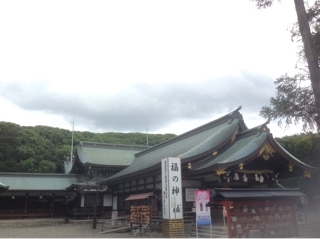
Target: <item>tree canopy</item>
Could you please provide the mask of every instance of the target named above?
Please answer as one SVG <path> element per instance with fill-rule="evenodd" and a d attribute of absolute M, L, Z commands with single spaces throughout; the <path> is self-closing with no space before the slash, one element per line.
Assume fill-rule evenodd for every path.
<path fill-rule="evenodd" d="M 63 161 L 70 155 L 71 145 L 71 131 L 52 127 L 44 126 L 27 127 L 7 122 L 0 122 L 0 172 L 19 172 L 42 173 L 63 173 Z M 80 141 L 100 142 L 117 144 L 140 145 L 146 145 L 146 134 L 142 133 L 122 133 L 116 132 L 98 133 L 74 131 L 74 146 Z M 174 137 L 174 134 L 148 134 L 148 145 L 152 146 Z"/>
<path fill-rule="evenodd" d="M 292 123 L 296 124 L 303 121 L 302 130 L 306 132 L 315 129 L 320 133 L 320 70 L 319 66 L 320 40 L 319 24 L 320 22 L 320 1 L 317 0 L 312 6 L 308 6 L 303 0 L 294 0 L 295 9 L 297 16 L 297 22 L 293 24 L 291 31 L 292 39 L 302 44 L 298 51 L 299 58 L 297 64 L 298 73 L 293 76 L 283 75 L 275 81 L 277 91 L 275 97 L 270 98 L 270 106 L 264 106 L 260 113 L 261 116 L 275 120 L 279 119 L 278 123 L 281 127 L 285 121 L 285 126 L 289 127 Z M 272 6 L 275 0 L 250 0 L 255 2 L 258 9 Z"/>

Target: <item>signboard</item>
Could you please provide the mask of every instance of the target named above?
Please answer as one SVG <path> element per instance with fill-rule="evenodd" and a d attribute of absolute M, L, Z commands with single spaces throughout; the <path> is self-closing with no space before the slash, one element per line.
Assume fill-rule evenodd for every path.
<path fill-rule="evenodd" d="M 112 206 L 112 195 L 110 194 L 104 194 L 103 197 L 103 206 Z"/>
<path fill-rule="evenodd" d="M 168 158 L 162 159 L 161 166 L 162 164 L 162 191 L 163 213 L 163 219 L 183 219 L 182 197 L 181 168 L 181 159 L 179 158 L 170 157 Z"/>
<path fill-rule="evenodd" d="M 210 191 L 208 190 L 196 190 L 195 193 L 196 213 L 196 224 L 199 225 L 211 225 L 211 218 L 210 211 L 210 207 L 206 207 L 206 205 L 210 200 Z"/>
<path fill-rule="evenodd" d="M 195 190 L 198 190 L 198 188 L 186 188 L 185 190 L 186 202 L 195 202 Z"/>
<path fill-rule="evenodd" d="M 308 204 L 308 197 L 300 197 L 301 204 L 305 205 Z"/>

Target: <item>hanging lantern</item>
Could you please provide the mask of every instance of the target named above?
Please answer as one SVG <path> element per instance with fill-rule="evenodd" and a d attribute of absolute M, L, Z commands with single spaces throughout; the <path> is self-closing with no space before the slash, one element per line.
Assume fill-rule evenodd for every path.
<path fill-rule="evenodd" d="M 246 182 L 248 181 L 248 179 L 246 175 L 244 173 L 243 177 L 243 181 Z"/>
<path fill-rule="evenodd" d="M 239 180 L 239 176 L 237 172 L 235 172 L 234 176 L 234 180 Z"/>
<path fill-rule="evenodd" d="M 259 178 L 257 174 L 255 174 L 255 180 L 258 181 L 259 181 Z"/>
<path fill-rule="evenodd" d="M 263 183 L 264 181 L 264 179 L 262 175 L 260 175 L 260 183 Z"/>

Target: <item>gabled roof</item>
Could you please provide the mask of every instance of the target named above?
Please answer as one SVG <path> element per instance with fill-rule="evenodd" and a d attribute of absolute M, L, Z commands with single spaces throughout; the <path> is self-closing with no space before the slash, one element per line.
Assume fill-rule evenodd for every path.
<path fill-rule="evenodd" d="M 86 165 L 91 165 L 105 167 L 127 167 L 133 162 L 135 158 L 135 154 L 140 152 L 149 148 L 148 146 L 128 145 L 113 144 L 92 142 L 79 141 L 76 150 L 78 157 L 71 162 L 65 162 L 65 173 L 72 172 L 76 160 L 79 160 L 81 164 Z"/>
<path fill-rule="evenodd" d="M 251 155 L 259 150 L 263 146 L 266 141 L 267 137 L 269 133 L 268 131 L 258 131 L 260 126 L 249 130 L 239 133 L 233 143 L 226 148 L 222 149 L 220 153 L 218 150 L 216 156 L 211 157 L 199 167 L 193 167 L 193 171 L 197 171 L 197 173 L 208 171 L 208 169 L 212 170 L 216 170 L 222 168 L 226 168 L 241 163 L 247 159 L 249 159 Z"/>
<path fill-rule="evenodd" d="M 65 191 L 67 187 L 74 183 L 82 182 L 82 175 L 68 175 L 60 174 L 38 173 L 0 173 L 0 181 L 4 184 L 9 186 L 8 192 L 9 191 Z"/>
<path fill-rule="evenodd" d="M 185 172 L 183 176 L 190 177 L 194 177 L 203 176 L 215 173 L 219 175 L 227 171 L 242 170 L 241 173 L 274 173 L 281 172 L 280 179 L 299 177 L 309 177 L 316 169 L 300 161 L 281 147 L 274 139 L 267 126 L 269 121 L 256 127 L 249 129 L 245 126 L 242 116 L 239 112 L 240 108 L 216 120 L 169 140 L 136 154 L 136 158 L 130 166 L 110 177 L 101 181 L 111 185 L 119 182 L 124 178 L 128 179 L 160 169 L 160 163 L 163 158 L 172 157 L 180 157 L 182 163 L 192 162 L 192 168 L 189 172 Z M 270 157 L 270 160 L 264 158 L 265 154 Z M 291 167 L 295 167 L 294 171 Z"/>
<path fill-rule="evenodd" d="M 234 142 L 221 150 L 221 152 L 217 151 L 216 155 L 213 155 L 204 162 L 193 166 L 192 170 L 186 175 L 190 176 L 201 175 L 207 173 L 220 170 L 221 173 L 235 169 L 240 169 L 239 164 L 243 164 L 242 167 L 244 168 L 243 172 L 250 172 L 250 169 L 271 171 L 267 169 L 278 170 L 282 172 L 281 178 L 290 178 L 304 176 L 304 170 L 310 172 L 314 172 L 316 168 L 310 166 L 300 161 L 288 152 L 276 142 L 266 125 L 268 122 L 266 123 L 254 128 L 242 132 L 238 134 Z M 269 155 L 273 158 L 268 162 L 259 158 L 265 151 L 266 144 L 270 145 L 269 150 L 275 151 Z M 299 170 L 292 173 L 288 174 L 290 162 L 293 166 L 297 166 Z M 254 161 L 258 162 L 253 166 Z"/>
<path fill-rule="evenodd" d="M 212 153 L 212 150 L 225 144 L 230 141 L 230 140 L 236 133 L 247 129 L 243 121 L 242 115 L 239 113 L 240 107 L 238 109 L 216 120 L 210 122 L 197 128 L 159 144 L 146 150 L 136 154 L 136 158 L 130 166 L 103 181 L 109 183 L 115 181 L 123 176 L 133 176 L 160 166 L 160 163 L 163 158 L 170 157 L 180 157 L 184 161 L 189 160 Z"/>

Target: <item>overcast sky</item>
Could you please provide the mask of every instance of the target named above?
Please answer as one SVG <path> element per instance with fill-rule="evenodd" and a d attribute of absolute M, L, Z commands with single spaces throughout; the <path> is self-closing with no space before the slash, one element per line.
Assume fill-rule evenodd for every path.
<path fill-rule="evenodd" d="M 275 91 L 274 81 L 280 76 L 294 71 L 297 48 L 290 38 L 289 27 L 296 19 L 293 1 L 275 2 L 274 7 L 264 10 L 257 10 L 254 3 L 248 0 L 172 1 L 141 1 L 137 0 L 89 1 L 75 0 L 29 1 L 0 1 L 0 121 L 7 121 L 27 126 L 44 125 L 72 130 L 73 112 L 75 108 L 75 130 L 97 132 L 146 132 L 147 126 L 150 133 L 171 133 L 180 134 L 229 113 L 241 105 L 241 112 L 248 127 L 254 127 L 267 121 L 258 115 L 261 107 L 268 104 Z M 292 127 L 286 131 L 278 127 L 275 121 L 269 125 L 273 135 L 279 137 L 300 132 L 302 127 Z"/>

